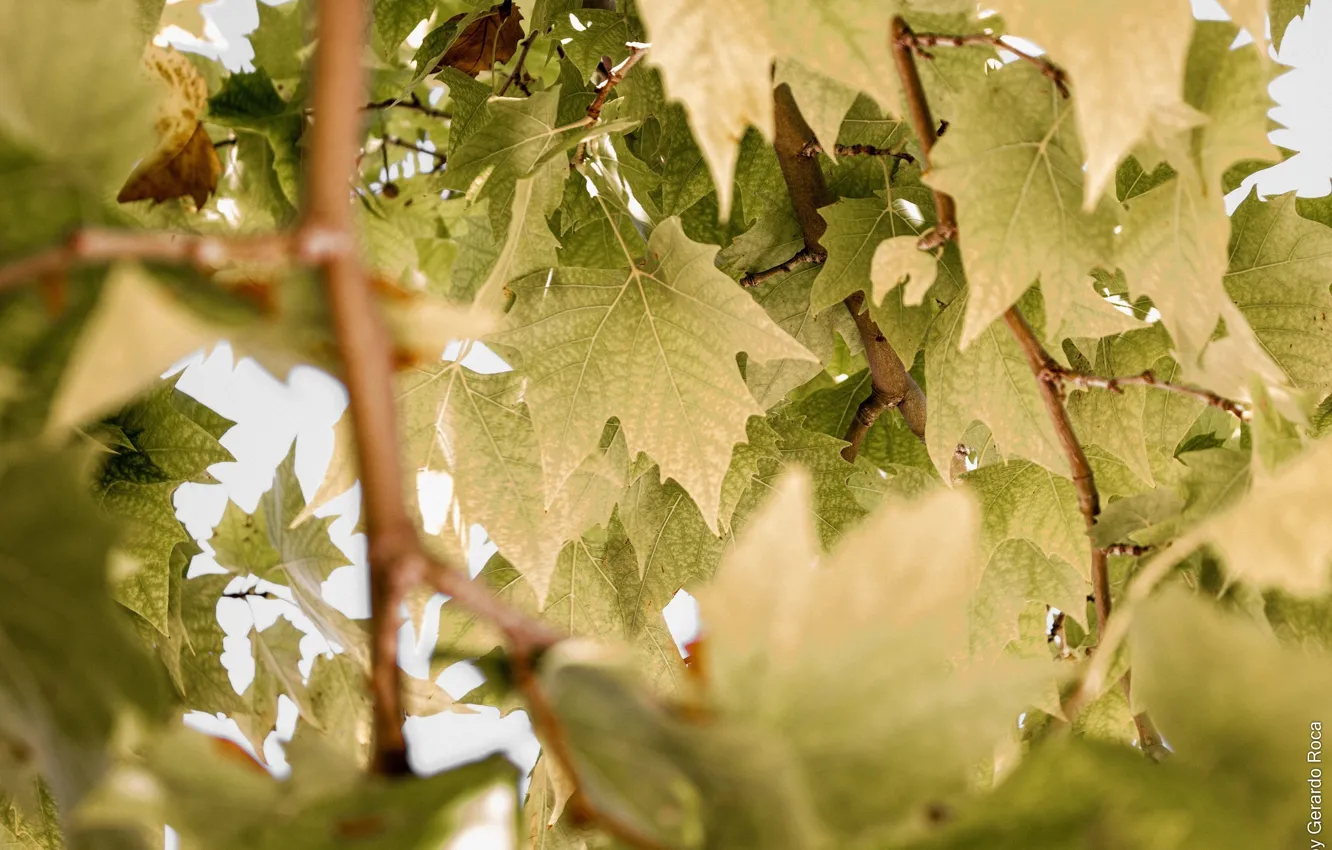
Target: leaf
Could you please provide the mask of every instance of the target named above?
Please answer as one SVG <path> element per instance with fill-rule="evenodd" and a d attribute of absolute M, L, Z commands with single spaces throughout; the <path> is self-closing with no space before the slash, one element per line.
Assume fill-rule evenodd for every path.
<path fill-rule="evenodd" d="M 990 326 L 965 350 L 957 350 L 963 331 L 964 310 L 970 322 L 969 296 L 956 299 L 934 322 L 925 343 L 926 384 L 930 393 L 930 412 L 926 426 L 926 443 L 937 470 L 947 481 L 955 449 L 973 420 L 979 419 L 991 429 L 995 441 L 1005 454 L 1024 457 L 1049 469 L 1062 472 L 1068 468 L 1039 393 L 1038 385 L 1010 332 L 998 321 Z M 1029 320 L 1033 319 L 1031 311 L 1023 310 Z"/>
<path fill-rule="evenodd" d="M 1322 224 L 1303 219 L 1296 213 L 1294 192 L 1262 201 L 1251 193 L 1233 213 L 1228 269 L 1223 279 L 1226 291 L 1255 332 L 1263 347 L 1293 385 L 1323 397 L 1332 387 L 1332 330 L 1327 317 L 1332 300 L 1327 281 L 1332 265 L 1332 230 Z"/>
<path fill-rule="evenodd" d="M 717 188 L 720 219 L 730 215 L 738 143 L 749 125 L 756 127 L 766 141 L 774 138 L 771 66 L 776 56 L 764 19 L 763 0 L 698 4 L 681 0 L 647 0 L 638 6 L 652 46 L 647 60 L 661 68 L 667 94 L 684 102 L 694 133 Z"/>
<path fill-rule="evenodd" d="M 1130 638 L 1134 662 L 1134 693 L 1150 711 L 1180 763 L 1194 768 L 1200 776 L 1213 776 L 1235 787 L 1251 801 L 1244 812 L 1255 825 L 1266 824 L 1269 837 L 1295 844 L 1305 842 L 1310 800 L 1307 753 L 1310 748 L 1310 725 L 1332 701 L 1331 672 L 1326 655 L 1311 655 L 1280 647 L 1269 635 L 1175 589 L 1153 600 L 1135 616 Z M 1301 779 L 1297 784 L 1287 781 L 1293 775 Z"/>
<path fill-rule="evenodd" d="M 308 723 L 319 725 L 313 702 L 307 692 L 298 666 L 301 659 L 300 643 L 303 633 L 294 627 L 288 619 L 280 617 L 272 625 L 261 631 L 253 626 L 249 635 L 255 668 L 254 677 L 247 691 L 249 711 L 235 719 L 257 753 L 263 754 L 265 738 L 274 730 L 277 721 L 279 696 L 286 695 L 297 706 L 301 719 Z"/>
<path fill-rule="evenodd" d="M 844 118 L 857 99 L 858 93 L 855 89 L 824 75 L 811 70 L 801 63 L 797 57 L 784 57 L 777 60 L 773 78 L 773 86 L 788 85 L 803 117 L 828 156 L 836 163 L 836 145 Z"/>
<path fill-rule="evenodd" d="M 216 739 L 180 728 L 150 746 L 144 759 L 123 767 L 87 812 L 88 820 L 101 824 L 137 824 L 158 829 L 167 821 L 193 846 L 217 850 L 297 848 L 315 848 L 352 844 L 366 848 L 416 850 L 444 846 L 489 820 L 484 800 L 498 796 L 515 806 L 516 778 L 513 767 L 499 755 L 411 782 L 393 782 L 348 771 L 333 759 L 321 758 L 337 767 L 295 764 L 293 779 L 283 783 L 220 752 Z"/>
<path fill-rule="evenodd" d="M 631 455 L 644 450 L 661 465 L 662 474 L 676 479 L 695 500 L 710 528 L 716 528 L 720 489 L 734 444 L 744 440 L 746 418 L 763 412 L 746 389 L 732 359 L 741 350 L 758 361 L 813 358 L 800 344 L 775 325 L 751 299 L 712 265 L 716 248 L 692 242 L 684 234 L 678 219 L 667 219 L 652 232 L 647 256 L 639 260 L 623 244 L 625 268 L 619 272 L 560 268 L 551 282 L 523 282 L 506 326 L 495 339 L 520 350 L 529 382 L 525 396 L 541 448 L 546 497 L 549 502 L 592 448 L 607 419 L 618 417 Z"/>
<path fill-rule="evenodd" d="M 1303 596 L 1310 596 L 1328 591 L 1332 561 L 1332 534 L 1319 518 L 1329 496 L 1328 469 L 1332 467 L 1332 444 L 1320 442 L 1273 473 L 1256 478 L 1251 491 L 1209 520 L 1202 532 L 1212 542 L 1224 559 L 1230 573 L 1260 588 L 1275 587 Z"/>
<path fill-rule="evenodd" d="M 1273 104 L 1267 94 L 1269 73 L 1265 65 L 1265 53 L 1248 46 L 1232 49 L 1239 30 L 1229 22 L 1201 21 L 1196 24 L 1189 54 L 1185 82 L 1187 102 L 1210 120 L 1189 132 L 1190 158 L 1197 169 L 1208 194 L 1216 192 L 1224 173 L 1233 163 L 1248 159 L 1280 161 L 1279 153 L 1268 139 L 1269 125 L 1267 113 Z M 1184 169 L 1183 158 L 1176 154 L 1172 157 L 1177 168 Z M 1234 6 L 1247 0 L 1226 0 Z M 1265 10 L 1259 10 L 1257 20 L 1262 21 Z"/>
<path fill-rule="evenodd" d="M 900 285 L 904 286 L 903 302 L 907 305 L 919 305 L 935 281 L 936 267 L 935 259 L 929 254 L 918 249 L 916 239 L 908 236 L 886 239 L 875 249 L 870 268 L 870 279 L 872 283 L 872 303 L 881 303 L 891 290 Z"/>
<path fill-rule="evenodd" d="M 228 504 L 210 542 L 219 565 L 239 575 L 252 574 L 262 579 L 290 587 L 295 602 L 323 636 L 340 647 L 360 663 L 368 664 L 368 648 L 364 632 L 337 609 L 322 598 L 322 583 L 335 570 L 350 563 L 329 537 L 330 518 L 309 518 L 297 523 L 307 505 L 295 473 L 295 444 L 276 471 L 272 487 L 261 498 L 255 511 L 246 515 L 234 502 Z"/>
<path fill-rule="evenodd" d="M 1016 62 L 972 84 L 960 95 L 957 108 L 968 120 L 950 128 L 934 150 L 926 183 L 956 198 L 963 261 L 971 288 L 970 304 L 959 342 L 967 347 L 1039 278 L 1046 306 L 1050 339 L 1080 335 L 1065 325 L 1079 309 L 1124 323 L 1127 318 L 1088 291 L 1087 274 L 1110 259 L 1118 217 L 1112 203 L 1104 198 L 1088 211 L 1083 211 L 1082 151 L 1070 118 L 1070 105 L 1056 94 L 1049 81 L 1025 63 Z"/>
<path fill-rule="evenodd" d="M 914 502 L 889 500 L 859 526 L 821 566 L 813 567 L 818 547 L 809 512 L 809 484 L 805 475 L 788 474 L 729 554 L 712 586 L 699 593 L 708 657 L 710 690 L 717 705 L 790 749 L 823 822 L 847 846 L 889 827 L 923 800 L 938 800 L 961 790 L 973 761 L 991 748 L 1015 709 L 1028 700 L 1032 680 L 1016 665 L 1003 670 L 967 664 L 951 671 L 944 661 L 966 643 L 966 600 L 974 579 L 978 516 L 973 501 L 960 491 L 937 490 Z M 874 793 L 864 793 L 863 776 L 878 776 Z M 929 758 L 916 755 L 928 740 Z M 909 775 L 894 765 L 912 765 Z"/>
<path fill-rule="evenodd" d="M 189 415 L 202 418 L 218 431 L 230 427 L 231 423 L 200 414 L 196 403 L 174 388 L 174 382 L 164 382 L 108 420 L 128 442 L 105 458 L 91 489 L 102 510 L 124 524 L 119 547 L 135 568 L 127 575 L 120 576 L 115 589 L 116 599 L 139 615 L 158 632 L 169 637 L 170 583 L 178 546 L 191 544 L 191 537 L 176 516 L 172 495 L 183 482 L 211 483 L 216 480 L 206 471 L 209 466 L 234 460 L 215 435 Z"/>
<path fill-rule="evenodd" d="M 1051 59 L 1069 73 L 1073 86 L 1072 104 L 1086 148 L 1087 170 L 1084 207 L 1093 210 L 1113 178 L 1118 164 L 1148 132 L 1153 120 L 1165 115 L 1176 121 L 1191 115 L 1182 98 L 1184 68 L 1194 21 L 1189 9 L 1182 4 L 1161 5 L 1148 0 L 1114 4 L 1087 4 L 1071 7 L 1054 0 L 1003 0 L 995 5 L 1014 32 L 1049 50 Z"/>
<path fill-rule="evenodd" d="M 51 435 L 83 423 L 117 405 L 162 374 L 173 362 L 221 337 L 221 329 L 196 315 L 162 288 L 142 266 L 118 263 L 109 273 L 96 308 L 74 348 L 52 404 L 46 430 Z"/>
<path fill-rule="evenodd" d="M 1085 620 L 1086 599 L 1092 587 L 1085 577 L 1063 560 L 1047 556 L 1028 539 L 1009 539 L 996 549 L 986 566 L 978 589 L 973 597 L 969 614 L 972 652 L 981 657 L 996 657 L 1009 642 L 1019 640 L 1018 619 L 1027 603 L 1042 603 L 1054 607 L 1079 620 Z"/>
<path fill-rule="evenodd" d="M 1307 11 L 1309 4 L 1308 0 L 1270 0 L 1269 7 L 1271 37 L 1274 46 L 1279 52 L 1283 40 L 1290 23 L 1297 17 L 1303 17 Z"/>
<path fill-rule="evenodd" d="M 1024 539 L 1034 544 L 1040 552 L 1074 567 L 1085 579 L 1089 579 L 1088 569 L 1090 553 L 1085 522 L 1078 507 L 1077 496 L 1072 481 L 1036 464 L 1015 459 L 1006 463 L 992 464 L 966 473 L 960 477 L 977 495 L 981 509 L 981 559 L 986 562 L 1006 540 Z"/>
<path fill-rule="evenodd" d="M 550 230 L 546 220 L 560 207 L 567 170 L 563 160 L 552 159 L 530 176 L 516 181 L 506 240 L 491 270 L 479 290 L 476 301 L 485 307 L 498 310 L 504 300 L 508 283 L 535 272 L 552 268 L 559 264 L 557 253 L 561 245 Z"/>
<path fill-rule="evenodd" d="M 647 569 L 642 568 L 622 524 L 613 519 L 605 529 L 597 528 L 565 546 L 560 555 L 545 602 L 539 603 L 529 584 L 519 579 L 519 573 L 500 556 L 492 556 L 477 578 L 510 605 L 573 637 L 621 640 L 633 650 L 640 676 L 657 692 L 674 694 L 680 687 L 684 672 L 682 660 L 661 611 L 690 577 L 681 570 L 671 571 L 670 552 L 660 553 Z M 438 648 L 452 657 L 478 657 L 504 644 L 504 638 L 493 626 L 460 606 L 446 604 L 441 611 Z"/>
<path fill-rule="evenodd" d="M 209 196 L 215 192 L 222 169 L 216 150 L 204 129 L 201 120 L 207 107 L 208 93 L 206 81 L 185 56 L 173 49 L 165 50 L 151 45 L 143 56 L 147 70 L 167 85 L 168 95 L 160 102 L 156 126 L 158 134 L 157 146 L 136 166 L 116 198 L 119 204 L 148 199 L 159 202 L 172 198 L 189 196 L 194 200 L 196 211 L 202 209 Z"/>
<path fill-rule="evenodd" d="M 1067 395 L 1066 408 L 1078 438 L 1085 444 L 1096 444 L 1121 459 L 1135 476 L 1149 484 L 1155 483 L 1150 461 L 1145 430 L 1146 419 L 1147 387 L 1129 386 L 1114 392 L 1099 390 L 1074 391 Z M 1160 335 L 1151 328 L 1103 338 L 1097 341 L 1093 366 L 1095 374 L 1109 377 L 1142 374 L 1162 353 Z"/>
<path fill-rule="evenodd" d="M 712 578 L 722 547 L 721 541 L 705 522 L 698 509 L 681 487 L 673 481 L 662 481 L 658 467 L 639 464 L 640 469 L 633 475 L 620 501 L 618 514 L 637 555 L 641 586 L 662 585 L 661 592 L 653 595 L 657 610 L 665 605 L 679 588 L 702 585 Z"/>
<path fill-rule="evenodd" d="M 283 193 L 290 204 L 300 204 L 301 142 L 305 119 L 299 103 L 294 104 L 284 99 L 267 72 L 261 68 L 255 72 L 230 74 L 226 77 L 222 89 L 209 99 L 207 121 L 237 130 L 248 130 L 262 135 L 267 139 L 273 153 L 273 169 Z"/>
<path fill-rule="evenodd" d="M 260 25 L 248 36 L 254 52 L 254 65 L 265 72 L 271 79 L 283 80 L 299 77 L 303 66 L 304 49 L 308 43 L 309 8 L 306 0 L 296 0 L 296 2 L 275 6 L 256 4 Z"/>
<path fill-rule="evenodd" d="M 431 0 L 376 0 L 373 11 L 375 30 L 391 53 L 395 52 L 412 31 L 431 14 L 433 7 Z M 467 37 L 467 31 L 462 35 Z"/>
<path fill-rule="evenodd" d="M 513 2 L 504 2 L 491 7 L 490 11 L 470 20 L 452 41 L 434 68 L 435 73 L 447 67 L 455 68 L 474 78 L 483 71 L 489 71 L 497 64 L 507 63 L 515 54 L 523 36 L 522 15 Z M 470 17 L 463 12 L 448 20 L 461 22 Z"/>
<path fill-rule="evenodd" d="M 516 372 L 483 375 L 456 364 L 416 369 L 405 381 L 400 396 L 404 411 L 404 427 L 422 428 L 427 444 L 413 439 L 406 447 L 420 446 L 408 456 L 414 468 L 445 469 L 453 476 L 463 524 L 481 523 L 499 548 L 530 582 L 539 601 L 544 602 L 555 562 L 567 540 L 576 540 L 585 529 L 607 519 L 624 481 L 623 444 L 613 430 L 604 450 L 586 457 L 548 504 L 543 497 L 540 449 L 528 410 L 519 400 L 524 385 Z M 618 461 L 605 457 L 613 447 Z"/>
<path fill-rule="evenodd" d="M 250 708 L 232 686 L 227 669 L 222 664 L 225 634 L 218 620 L 218 604 L 228 585 L 234 580 L 234 576 L 212 574 L 184 580 L 181 586 L 181 623 L 183 630 L 180 638 L 180 695 L 187 708 L 214 714 L 221 713 L 238 715 Z M 262 752 L 262 744 L 256 750 Z"/>
<path fill-rule="evenodd" d="M 86 492 L 76 451 L 57 452 L 29 447 L 20 454 L 10 448 L 0 456 L 0 633 L 4 639 L 4 674 L 0 678 L 0 699 L 6 707 L 0 717 L 0 736 L 21 746 L 11 749 L 4 774 L 7 792 L 23 793 L 25 783 L 40 775 L 62 807 L 71 808 L 88 791 L 104 769 L 114 724 L 125 708 L 147 720 L 161 709 L 160 675 L 135 644 L 112 600 L 105 579 L 115 528 L 104 519 Z M 23 777 L 23 784 L 9 784 L 13 777 Z"/>

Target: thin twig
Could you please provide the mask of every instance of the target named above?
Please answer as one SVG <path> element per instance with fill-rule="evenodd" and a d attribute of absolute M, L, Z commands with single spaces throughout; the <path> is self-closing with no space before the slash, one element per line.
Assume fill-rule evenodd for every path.
<path fill-rule="evenodd" d="M 383 141 L 386 145 L 390 145 L 414 151 L 431 157 L 442 165 L 447 161 L 447 155 L 438 151 L 427 148 L 421 145 L 399 137 L 391 135 L 386 135 L 382 137 Z"/>
<path fill-rule="evenodd" d="M 420 112 L 430 117 L 442 119 L 450 119 L 453 114 L 447 111 L 437 109 L 422 101 L 416 93 L 412 92 L 407 100 L 396 98 L 390 98 L 366 104 L 361 108 L 365 111 L 375 111 L 390 108 L 408 109 Z M 311 113 L 314 109 L 307 109 Z"/>
<path fill-rule="evenodd" d="M 989 33 L 962 34 L 958 35 L 934 33 L 908 33 L 903 44 L 924 58 L 933 58 L 924 49 L 936 47 L 990 46 L 1013 54 L 1020 59 L 1036 66 L 1056 87 L 1064 98 L 1069 97 L 1068 80 L 1065 71 L 1045 57 L 1028 53 L 1006 42 L 999 36 Z"/>
<path fill-rule="evenodd" d="M 1064 404 L 1063 387 L 1056 375 L 1061 368 L 1046 351 L 1025 319 L 1014 305 L 1005 312 L 1004 319 L 1035 377 L 1045 407 L 1070 468 L 1080 509 L 1089 534 L 1099 513 L 1099 496 L 1090 464 L 1073 428 Z M 891 42 L 894 56 L 922 153 L 922 169 L 928 173 L 930 153 L 936 140 L 935 126 L 915 61 L 918 40 L 902 17 L 893 20 Z M 1107 553 L 1089 539 L 1093 592 L 1099 629 L 1103 637 L 1110 619 L 1111 605 Z M 957 239 L 956 209 L 952 198 L 935 188 L 933 192 L 939 223 L 934 230 L 942 239 Z M 1144 752 L 1156 754 L 1161 751 L 1161 739 L 1145 713 L 1134 717 L 1140 745 Z M 1126 675 L 1122 681 L 1127 695 L 1130 685 Z"/>
<path fill-rule="evenodd" d="M 1153 551 L 1155 547 L 1148 545 L 1126 544 L 1116 544 L 1102 548 L 1107 555 L 1116 556 L 1125 556 L 1140 557 Z"/>
<path fill-rule="evenodd" d="M 508 90 L 513 84 L 518 83 L 520 87 L 526 94 L 530 94 L 525 84 L 520 81 L 525 69 L 525 63 L 535 38 L 540 34 L 536 29 L 523 41 L 514 69 L 498 92 L 498 96 L 504 96 Z"/>
<path fill-rule="evenodd" d="M 788 273 L 802 266 L 812 264 L 820 264 L 826 261 L 826 255 L 820 251 L 808 248 L 804 248 L 795 255 L 789 259 L 771 268 L 747 274 L 738 280 L 742 287 L 750 288 L 758 286 L 770 279 L 784 273 Z"/>
<path fill-rule="evenodd" d="M 904 151 L 895 151 L 866 144 L 835 144 L 832 151 L 838 156 L 892 157 L 908 163 L 914 163 L 916 158 Z M 825 151 L 824 145 L 814 141 L 805 145 L 800 152 L 800 156 L 812 158 Z"/>
<path fill-rule="evenodd" d="M 1227 398 L 1202 388 L 1160 380 L 1150 371 L 1128 376 L 1104 377 L 1071 371 L 1055 364 L 1050 379 L 1060 383 L 1063 387 L 1086 390 L 1097 389 L 1120 393 L 1125 386 L 1144 386 L 1157 388 L 1187 396 L 1229 413 L 1242 421 L 1251 421 L 1253 411 L 1244 403 Z"/>
<path fill-rule="evenodd" d="M 646 53 L 650 45 L 631 41 L 628 45 L 630 51 L 628 57 L 612 68 L 606 79 L 596 84 L 597 93 L 585 112 L 584 125 L 590 127 L 598 123 L 608 97 L 612 89 L 622 81 L 627 73 Z M 576 165 L 582 163 L 586 156 L 586 140 L 579 142 L 572 163 Z"/>

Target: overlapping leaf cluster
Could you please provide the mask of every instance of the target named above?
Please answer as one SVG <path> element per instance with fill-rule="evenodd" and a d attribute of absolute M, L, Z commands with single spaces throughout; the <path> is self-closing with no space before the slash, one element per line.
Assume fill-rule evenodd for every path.
<path fill-rule="evenodd" d="M 507 605 L 568 635 L 536 671 L 560 726 L 519 801 L 515 772 L 492 760 L 413 784 L 360 778 L 371 745 L 367 631 L 326 600 L 322 583 L 350 562 L 315 512 L 356 480 L 350 422 L 342 423 L 328 477 L 308 500 L 296 479 L 294 447 L 252 512 L 230 502 L 210 538 L 196 542 L 175 514 L 181 484 L 212 484 L 230 422 L 158 377 L 182 356 L 224 338 L 280 375 L 297 363 L 337 369 L 321 295 L 308 274 L 265 262 L 65 264 L 0 293 L 0 839 L 22 848 L 155 842 L 168 822 L 196 847 L 436 846 L 478 820 L 487 792 L 515 802 L 514 841 L 540 848 L 1259 847 L 1306 839 L 1308 727 L 1332 709 L 1328 413 L 1332 406 L 1332 215 L 1326 202 L 1248 194 L 1228 217 L 1225 194 L 1282 153 L 1268 142 L 1266 83 L 1281 70 L 1267 53 L 1264 3 L 1223 2 L 1233 22 L 1195 21 L 1187 3 L 911 0 L 620 1 L 375 0 L 361 169 L 351 184 L 362 253 L 393 332 L 404 491 L 417 509 L 417 472 L 447 474 L 450 504 L 434 549 L 457 556 L 478 525 L 497 549 L 476 579 Z M 188 4 L 0 0 L 0 268 L 92 226 L 246 238 L 296 224 L 309 134 L 310 0 L 259 7 L 247 71 L 149 44 Z M 407 679 L 405 712 L 418 716 L 469 703 L 522 708 L 501 629 L 450 601 L 441 611 L 434 669 L 473 659 L 488 681 L 457 703 L 431 680 Z M 1100 492 L 1101 510 L 1089 531 L 1063 436 L 1004 314 L 1017 309 L 1066 376 L 1062 401 Z M 271 781 L 249 756 L 166 727 L 190 709 L 229 716 L 262 759 L 284 695 L 299 711 L 290 783 Z M 1131 667 L 1133 688 L 1082 694 L 1077 682 L 1105 633 L 1091 603 L 1093 546 L 1110 555 L 1111 600 L 1132 624 L 1114 678 Z M 916 32 L 978 36 L 913 52 L 929 104 L 946 129 L 929 156 L 914 133 L 889 31 L 898 15 Z M 876 398 L 885 350 L 900 360 L 929 401 L 921 440 L 891 399 L 853 451 L 845 439 Z M 277 599 L 283 616 L 248 635 L 254 680 L 233 687 L 217 612 L 248 598 Z M 662 611 L 684 589 L 700 599 L 702 628 L 682 652 Z M 1126 604 L 1146 564 L 1170 552 L 1179 562 L 1158 594 Z M 1171 752 L 1159 766 L 1134 749 L 1136 713 L 1154 718 Z M 1053 66 L 998 50 L 987 37 L 1011 34 L 1041 45 Z M 1274 1 L 1269 26 L 1277 42 L 1299 9 Z M 957 237 L 941 232 L 939 192 L 957 201 Z M 303 629 L 334 649 L 302 665 Z M 794 150 L 773 87 L 799 111 Z M 204 542 L 225 575 L 190 569 Z M 794 162 L 822 175 L 815 204 Z"/>

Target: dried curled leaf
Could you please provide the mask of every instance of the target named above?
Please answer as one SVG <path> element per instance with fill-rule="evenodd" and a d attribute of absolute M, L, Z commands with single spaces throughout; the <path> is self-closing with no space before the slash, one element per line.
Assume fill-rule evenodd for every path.
<path fill-rule="evenodd" d="M 432 71 L 437 73 L 447 67 L 453 67 L 473 77 L 492 68 L 496 63 L 503 64 L 513 57 L 524 34 L 521 24 L 522 14 L 510 0 L 492 7 L 489 12 L 473 20 L 454 40 Z M 454 16 L 450 21 L 462 21 L 466 13 Z"/>
<path fill-rule="evenodd" d="M 149 45 L 143 57 L 143 65 L 148 72 L 166 83 L 167 93 L 160 104 L 155 127 L 158 139 L 156 148 L 136 166 L 117 196 L 119 204 L 151 199 L 156 202 L 179 197 L 192 197 L 198 210 L 215 190 L 222 170 L 218 155 L 200 120 L 207 107 L 208 91 L 205 79 L 184 55 L 174 50 Z"/>

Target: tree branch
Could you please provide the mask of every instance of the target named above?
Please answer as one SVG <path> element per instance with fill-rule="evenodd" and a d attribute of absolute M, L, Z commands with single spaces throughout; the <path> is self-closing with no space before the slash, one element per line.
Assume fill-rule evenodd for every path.
<path fill-rule="evenodd" d="M 373 633 L 371 639 L 371 691 L 373 699 L 374 770 L 385 775 L 410 774 L 402 728 L 401 674 L 397 662 L 398 610 L 403 591 L 400 563 L 420 551 L 415 529 L 404 507 L 392 385 L 392 350 L 387 332 L 377 313 L 368 280 L 354 252 L 347 251 L 320 264 L 348 393 L 366 512 Z M 365 87 L 361 65 L 362 36 L 366 25 L 364 0 L 321 0 L 318 9 L 317 45 L 313 71 L 313 108 L 315 114 L 306 185 L 305 224 L 316 226 L 340 242 L 354 243 L 348 176 L 354 173 L 362 136 L 361 108 Z"/>
<path fill-rule="evenodd" d="M 804 265 L 813 264 L 821 264 L 826 260 L 826 256 L 821 252 L 810 248 L 804 248 L 788 260 L 771 268 L 747 274 L 738 280 L 741 286 L 747 288 L 757 287 L 768 280 L 780 274 L 790 272 Z"/>
<path fill-rule="evenodd" d="M 987 33 L 953 35 L 936 33 L 913 33 L 908 30 L 903 36 L 903 45 L 912 49 L 916 54 L 926 58 L 932 58 L 925 48 L 938 47 L 991 46 L 1013 54 L 1020 59 L 1038 67 L 1044 75 L 1052 81 L 1063 97 L 1067 98 L 1070 94 L 1067 85 L 1068 81 L 1066 73 L 1059 67 L 1045 57 L 1028 53 L 1006 42 L 999 36 Z"/>
<path fill-rule="evenodd" d="M 428 149 L 421 145 L 399 137 L 391 135 L 386 135 L 382 137 L 384 144 L 391 145 L 409 150 L 432 157 L 441 167 L 447 160 L 447 155 L 436 150 Z"/>
<path fill-rule="evenodd" d="M 774 149 L 803 235 L 806 251 L 819 256 L 827 256 L 820 242 L 827 226 L 818 209 L 837 201 L 826 185 L 819 161 L 801 153 L 814 139 L 813 133 L 801 115 L 788 86 L 782 85 L 774 91 L 775 129 Z M 851 462 L 856 457 L 868 426 L 894 400 L 914 434 L 924 440 L 926 409 L 925 397 L 864 306 L 864 295 L 858 292 L 845 300 L 864 344 L 874 390 L 853 421 L 842 456 Z"/>
<path fill-rule="evenodd" d="M 400 108 L 418 111 L 430 117 L 442 119 L 450 119 L 453 115 L 447 111 L 437 109 L 422 101 L 414 91 L 407 100 L 392 98 L 366 104 L 361 108 L 366 111 L 375 111 L 390 108 Z M 306 110 L 311 113 L 314 110 Z"/>
<path fill-rule="evenodd" d="M 1053 364 L 1053 369 L 1049 378 L 1065 388 L 1084 389 L 1100 389 L 1120 393 L 1125 386 L 1144 386 L 1157 388 L 1187 396 L 1229 413 L 1242 421 L 1251 421 L 1253 411 L 1244 403 L 1233 400 L 1204 389 L 1157 379 L 1150 370 L 1137 375 L 1112 377 L 1108 378 L 1069 370 L 1058 364 Z"/>
<path fill-rule="evenodd" d="M 838 156 L 855 156 L 892 157 L 908 163 L 915 163 L 915 158 L 905 151 L 895 151 L 866 144 L 855 144 L 849 145 L 835 144 L 832 151 Z M 812 158 L 825 151 L 824 147 L 815 140 L 806 144 L 800 151 L 800 156 Z"/>
<path fill-rule="evenodd" d="M 1006 311 L 1003 317 L 1036 379 L 1043 402 L 1069 465 L 1080 509 L 1088 532 L 1094 600 L 1100 634 L 1104 636 L 1111 613 L 1111 597 L 1108 573 L 1108 554 L 1089 538 L 1100 509 L 1099 496 L 1090 464 L 1073 428 L 1064 403 L 1059 364 L 1050 357 L 1021 313 L 1013 306 Z M 892 23 L 892 49 L 922 153 L 922 170 L 928 172 L 929 157 L 937 137 L 924 88 L 913 55 L 918 50 L 917 39 L 903 18 L 897 16 Z M 957 239 L 956 209 L 952 197 L 934 188 L 933 192 L 939 222 L 934 232 L 940 240 Z M 1161 751 L 1161 739 L 1145 713 L 1134 717 L 1140 746 L 1144 752 L 1155 754 Z M 1125 692 L 1129 694 L 1130 682 L 1127 674 L 1123 681 Z"/>
<path fill-rule="evenodd" d="M 40 279 L 65 273 L 76 267 L 126 260 L 152 261 L 188 264 L 206 271 L 213 271 L 234 261 L 279 266 L 295 261 L 316 262 L 344 247 L 314 230 L 229 238 L 165 232 L 137 232 L 90 228 L 77 232 L 64 244 L 0 266 L 0 292 Z"/>

